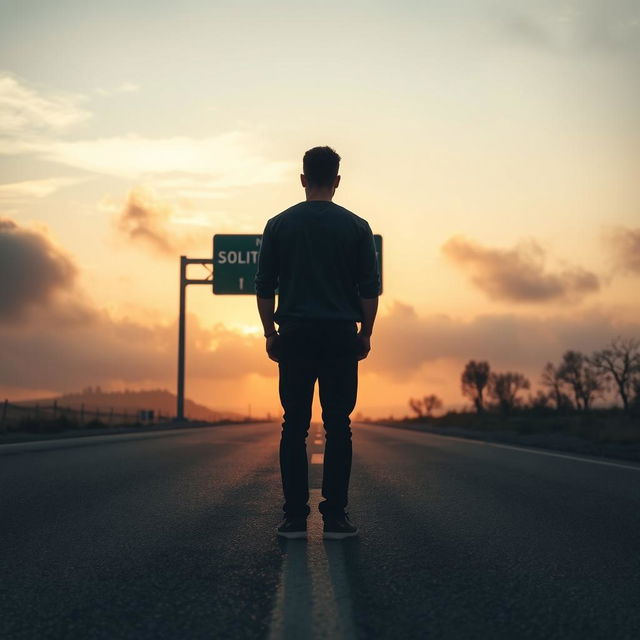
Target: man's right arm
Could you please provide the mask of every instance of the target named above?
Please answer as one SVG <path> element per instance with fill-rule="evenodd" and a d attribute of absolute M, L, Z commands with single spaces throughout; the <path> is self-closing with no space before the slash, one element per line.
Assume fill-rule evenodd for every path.
<path fill-rule="evenodd" d="M 260 298 L 275 298 L 275 291 L 278 285 L 278 281 L 279 269 L 277 256 L 273 242 L 270 221 L 267 221 L 263 233 L 257 263 L 257 269 L 254 281 L 256 294 Z"/>
<path fill-rule="evenodd" d="M 267 353 L 271 360 L 278 361 L 274 351 L 277 340 L 277 334 L 274 322 L 275 298 L 275 291 L 278 285 L 278 262 L 271 232 L 270 225 L 268 221 L 263 232 L 259 255 L 256 275 L 254 279 L 258 312 L 263 326 Z"/>

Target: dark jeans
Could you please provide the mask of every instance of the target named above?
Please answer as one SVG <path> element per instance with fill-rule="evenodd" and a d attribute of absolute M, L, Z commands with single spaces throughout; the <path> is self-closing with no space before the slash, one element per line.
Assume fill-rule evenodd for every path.
<path fill-rule="evenodd" d="M 279 394 L 284 411 L 280 447 L 280 464 L 285 502 L 283 508 L 286 515 L 306 516 L 310 513 L 306 440 L 310 424 L 315 383 L 318 379 L 322 416 L 326 436 L 322 488 L 323 500 L 318 507 L 323 515 L 343 514 L 348 501 L 348 489 L 352 460 L 351 422 L 349 417 L 356 404 L 358 363 L 357 356 L 357 327 L 354 321 L 298 321 L 281 325 L 276 352 L 279 357 Z"/>

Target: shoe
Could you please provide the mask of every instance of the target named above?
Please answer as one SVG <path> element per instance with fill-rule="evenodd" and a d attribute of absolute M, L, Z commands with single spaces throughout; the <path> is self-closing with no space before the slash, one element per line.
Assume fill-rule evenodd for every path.
<path fill-rule="evenodd" d="M 323 537 L 325 539 L 341 539 L 349 537 L 353 537 L 358 535 L 358 528 L 349 521 L 348 514 L 333 516 L 328 516 L 324 518 Z"/>
<path fill-rule="evenodd" d="M 277 535 L 290 539 L 307 538 L 307 521 L 306 517 L 297 517 L 285 516 L 281 523 L 277 528 Z"/>

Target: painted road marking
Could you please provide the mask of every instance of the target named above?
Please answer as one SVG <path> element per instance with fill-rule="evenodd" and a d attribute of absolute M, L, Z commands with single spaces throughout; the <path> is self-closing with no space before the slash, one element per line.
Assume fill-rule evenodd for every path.
<path fill-rule="evenodd" d="M 640 471 L 640 466 L 635 466 L 612 462 L 564 454 L 533 449 L 511 445 L 508 445 L 496 443 L 483 442 L 482 444 L 499 448 L 510 449 L 536 454 L 562 458 L 584 462 L 588 462 L 605 466 L 611 466 L 636 471 Z"/>
<path fill-rule="evenodd" d="M 352 541 L 330 540 L 322 541 L 322 519 L 311 516 L 309 520 L 308 540 L 282 540 L 285 552 L 280 581 L 271 618 L 269 640 L 297 640 L 303 639 L 319 640 L 328 638 L 339 640 L 351 640 L 357 637 L 353 620 L 351 595 L 345 568 L 345 547 Z M 313 503 L 319 502 L 321 498 L 321 489 L 312 489 L 309 494 Z"/>
<path fill-rule="evenodd" d="M 568 459 L 576 461 L 584 462 L 636 471 L 640 471 L 640 466 L 635 466 L 630 464 L 626 464 L 578 456 L 513 445 L 496 443 L 468 438 L 465 438 L 411 430 L 407 430 L 405 433 L 428 435 L 438 438 L 452 440 L 466 443 L 520 451 L 527 453 Z M 396 432 L 401 430 L 388 427 L 386 429 L 394 429 Z M 384 425 L 372 425 L 377 426 L 384 428 Z"/>
<path fill-rule="evenodd" d="M 324 460 L 324 454 L 322 453 L 313 453 L 311 457 L 311 464 L 323 464 Z"/>

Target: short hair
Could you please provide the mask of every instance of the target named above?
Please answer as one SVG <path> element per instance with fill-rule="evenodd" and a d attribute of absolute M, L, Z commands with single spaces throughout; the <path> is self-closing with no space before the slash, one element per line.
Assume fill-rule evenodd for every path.
<path fill-rule="evenodd" d="M 338 174 L 341 157 L 330 146 L 318 146 L 306 151 L 303 158 L 303 172 L 307 179 L 309 186 L 316 187 L 327 187 L 332 186 L 334 181 Z"/>

